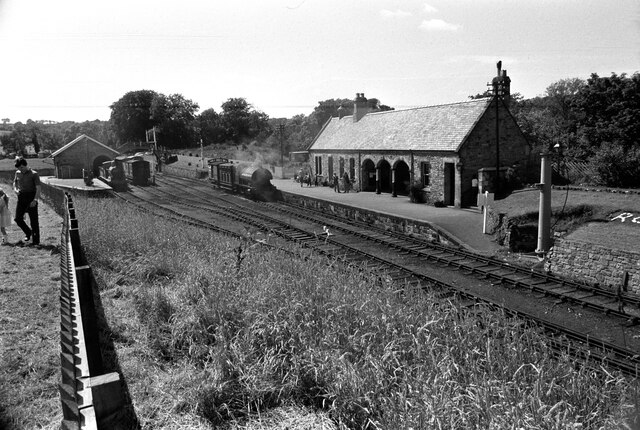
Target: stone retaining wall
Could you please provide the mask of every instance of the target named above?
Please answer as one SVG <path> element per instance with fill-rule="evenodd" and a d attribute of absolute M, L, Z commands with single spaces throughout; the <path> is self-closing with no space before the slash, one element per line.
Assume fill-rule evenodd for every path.
<path fill-rule="evenodd" d="M 625 271 L 628 273 L 627 291 L 633 293 L 640 294 L 640 253 L 613 249 L 589 243 L 576 240 L 556 239 L 545 264 L 547 270 L 557 275 L 610 288 L 615 291 L 624 284 Z"/>
<path fill-rule="evenodd" d="M 462 245 L 445 232 L 441 230 L 429 223 L 417 220 L 405 219 L 397 216 L 386 214 L 334 203 L 305 196 L 282 192 L 285 201 L 292 204 L 326 212 L 351 220 L 362 222 L 388 231 L 392 231 L 434 242 L 456 247 L 461 247 Z"/>

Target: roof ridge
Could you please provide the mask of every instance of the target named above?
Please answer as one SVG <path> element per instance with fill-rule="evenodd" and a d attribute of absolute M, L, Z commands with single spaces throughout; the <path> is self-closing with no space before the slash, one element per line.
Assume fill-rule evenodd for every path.
<path fill-rule="evenodd" d="M 373 115 L 389 113 L 396 112 L 401 112 L 431 108 L 450 106 L 457 105 L 479 103 L 483 102 L 486 104 L 490 103 L 492 98 L 490 97 L 483 97 L 483 98 L 457 102 L 445 103 L 438 104 L 434 105 L 426 105 L 418 106 L 402 109 L 397 109 L 385 111 L 381 111 L 369 112 L 365 117 L 369 115 Z"/>

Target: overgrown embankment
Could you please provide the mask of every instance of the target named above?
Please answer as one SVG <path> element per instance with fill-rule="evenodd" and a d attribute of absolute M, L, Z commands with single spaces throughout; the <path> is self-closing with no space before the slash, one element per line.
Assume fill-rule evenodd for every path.
<path fill-rule="evenodd" d="M 618 212 L 640 212 L 640 190 L 619 190 L 600 188 L 559 187 L 552 189 L 551 200 L 551 211 L 552 217 L 550 222 L 552 237 L 562 237 L 574 231 L 583 225 L 590 222 L 608 222 L 612 214 Z M 494 205 L 490 207 L 489 220 L 489 230 L 495 233 L 497 242 L 515 252 L 534 252 L 537 242 L 537 235 L 540 192 L 535 189 L 523 189 L 515 192 L 504 199 L 495 201 Z"/>
<path fill-rule="evenodd" d="M 220 236 L 139 213 L 112 200 L 78 200 L 76 204 L 83 241 L 95 272 L 102 282 L 103 303 L 140 423 L 158 428 L 207 428 L 237 425 L 251 419 L 269 423 L 270 412 L 295 407 L 298 422 L 308 427 L 319 426 L 320 421 L 346 424 L 349 428 L 483 428 L 522 427 L 571 428 L 576 422 L 592 428 L 616 426 L 624 421 L 634 401 L 629 384 L 617 376 L 576 367 L 573 358 L 551 356 L 545 338 L 498 313 L 487 311 L 471 316 L 451 303 L 438 302 L 420 290 L 401 289 L 362 270 L 348 269 L 295 248 L 294 254 Z"/>

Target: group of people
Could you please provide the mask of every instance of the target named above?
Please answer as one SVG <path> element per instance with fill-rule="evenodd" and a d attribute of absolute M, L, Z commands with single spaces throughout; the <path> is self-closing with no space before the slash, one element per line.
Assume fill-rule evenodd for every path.
<path fill-rule="evenodd" d="M 24 234 L 24 239 L 21 241 L 26 245 L 30 240 L 33 245 L 40 245 L 40 235 L 38 213 L 38 200 L 40 199 L 41 187 L 40 177 L 36 171 L 28 167 L 27 162 L 24 158 L 18 158 L 15 163 L 16 171 L 13 182 L 13 190 L 17 197 L 14 222 L 20 227 Z M 0 233 L 3 235 L 1 241 L 3 245 L 8 243 L 7 227 L 11 226 L 11 212 L 9 206 L 9 198 L 2 188 L 0 188 Z M 25 213 L 29 215 L 30 226 L 24 221 Z"/>
<path fill-rule="evenodd" d="M 301 169 L 298 174 L 297 178 L 301 184 L 301 188 L 305 183 L 309 187 L 311 187 L 312 182 L 310 173 L 303 173 L 305 172 Z M 315 184 L 317 187 L 317 180 L 316 178 Z"/>
<path fill-rule="evenodd" d="M 312 185 L 312 181 L 316 186 L 318 185 L 318 175 L 315 176 L 315 181 L 312 180 L 312 175 L 309 173 L 305 173 L 301 168 L 297 175 L 294 176 L 295 181 L 300 183 L 301 187 L 305 185 L 305 184 L 310 187 Z M 342 180 L 345 194 L 349 192 L 351 188 L 351 181 L 349 176 L 346 170 L 342 176 Z M 340 193 L 340 177 L 335 173 L 334 173 L 330 184 L 334 191 Z"/>
<path fill-rule="evenodd" d="M 347 193 L 350 191 L 351 186 L 351 182 L 348 173 L 345 171 L 343 175 L 344 192 Z M 334 173 L 332 180 L 332 184 L 335 192 L 341 193 L 340 192 L 340 181 L 338 175 Z"/>

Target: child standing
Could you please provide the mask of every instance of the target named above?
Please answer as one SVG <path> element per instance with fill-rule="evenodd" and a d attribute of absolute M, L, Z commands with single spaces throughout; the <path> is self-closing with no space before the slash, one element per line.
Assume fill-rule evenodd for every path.
<path fill-rule="evenodd" d="M 7 244 L 7 236 L 6 227 L 9 227 L 11 224 L 11 213 L 9 207 L 9 199 L 5 192 L 0 187 L 0 232 L 2 235 L 1 244 Z"/>

